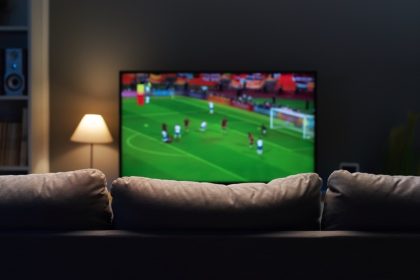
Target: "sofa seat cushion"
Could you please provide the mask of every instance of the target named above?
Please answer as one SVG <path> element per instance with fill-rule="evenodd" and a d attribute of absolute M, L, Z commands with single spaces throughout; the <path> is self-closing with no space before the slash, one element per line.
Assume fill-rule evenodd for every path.
<path fill-rule="evenodd" d="M 107 190 L 105 174 L 95 168 L 75 171 L 43 174 L 13 175 L 0 176 L 0 229 L 30 229 L 53 230 L 76 229 L 104 229 L 111 226 L 112 218 L 112 211 L 110 205 L 110 196 Z"/>
<path fill-rule="evenodd" d="M 114 225 L 116 229 L 272 229 L 295 230 L 319 230 L 320 202 L 320 189 L 323 182 L 316 173 L 306 173 L 272 180 L 268 183 L 247 183 L 226 185 L 186 181 L 163 180 L 140 177 L 127 177 L 119 178 L 112 183 L 111 193 L 113 197 Z"/>
<path fill-rule="evenodd" d="M 378 175 L 363 173 L 349 173 L 348 171 L 340 170 L 332 173 L 328 179 L 328 189 L 326 193 L 322 222 L 322 229 L 327 230 L 365 230 L 378 231 L 382 230 L 391 231 L 416 231 L 420 230 L 420 177 L 412 176 L 400 176 Z"/>

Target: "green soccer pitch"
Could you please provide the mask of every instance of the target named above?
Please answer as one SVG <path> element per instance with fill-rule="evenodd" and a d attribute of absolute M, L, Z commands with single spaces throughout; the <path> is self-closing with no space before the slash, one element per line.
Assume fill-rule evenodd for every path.
<path fill-rule="evenodd" d="M 225 105 L 214 103 L 214 113 L 210 115 L 208 101 L 178 96 L 173 97 L 151 97 L 150 103 L 142 106 L 137 105 L 135 98 L 122 98 L 121 118 L 121 168 L 122 176 L 140 176 L 164 179 L 222 182 L 267 181 L 272 179 L 298 173 L 314 171 L 314 140 L 303 140 L 301 134 L 286 130 L 275 130 L 269 129 L 269 117 L 255 112 L 251 112 Z M 173 137 L 175 124 L 181 125 L 181 139 L 175 139 L 170 143 L 163 143 L 161 132 L 163 123 L 167 124 L 169 135 Z M 262 138 L 264 145 L 263 154 L 259 155 L 256 150 L 256 142 L 258 138 Z M 248 131 L 254 135 L 254 145 L 250 147 L 248 137 Z M 222 130 L 221 123 L 223 118 L 227 118 L 228 122 L 226 130 Z M 200 125 L 203 120 L 207 122 L 207 131 L 200 131 Z M 261 135 L 260 127 L 263 123 L 267 128 L 267 135 Z M 188 132 L 184 126 L 184 118 L 190 119 Z"/>

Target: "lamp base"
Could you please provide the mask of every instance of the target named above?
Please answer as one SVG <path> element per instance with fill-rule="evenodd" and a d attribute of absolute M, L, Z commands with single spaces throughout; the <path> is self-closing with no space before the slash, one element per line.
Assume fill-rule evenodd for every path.
<path fill-rule="evenodd" d="M 90 168 L 93 168 L 93 143 L 90 143 Z"/>

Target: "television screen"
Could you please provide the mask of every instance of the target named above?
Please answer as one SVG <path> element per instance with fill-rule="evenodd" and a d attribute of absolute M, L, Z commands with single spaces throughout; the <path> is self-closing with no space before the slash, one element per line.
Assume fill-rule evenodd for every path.
<path fill-rule="evenodd" d="M 315 171 L 315 120 L 316 104 L 315 99 L 316 77 L 315 72 L 289 72 L 285 71 L 269 72 L 169 72 L 121 71 L 120 76 L 120 176 L 142 176 L 163 179 L 186 180 L 227 183 L 257 181 L 266 182 L 272 179 L 299 173 Z"/>

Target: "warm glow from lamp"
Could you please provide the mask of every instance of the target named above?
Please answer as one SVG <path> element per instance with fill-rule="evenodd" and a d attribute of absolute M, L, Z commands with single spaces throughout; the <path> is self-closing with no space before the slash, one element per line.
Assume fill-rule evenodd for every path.
<path fill-rule="evenodd" d="M 71 141 L 91 144 L 91 154 L 90 167 L 94 166 L 93 165 L 93 144 L 105 143 L 109 143 L 113 141 L 112 137 L 106 124 L 102 116 L 97 114 L 85 114 L 71 137 Z"/>

